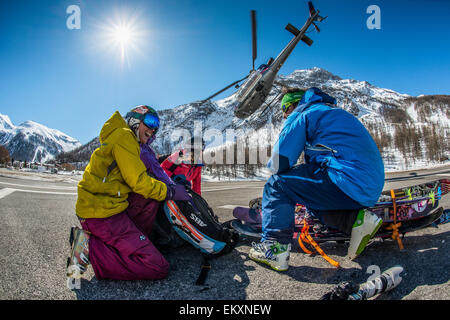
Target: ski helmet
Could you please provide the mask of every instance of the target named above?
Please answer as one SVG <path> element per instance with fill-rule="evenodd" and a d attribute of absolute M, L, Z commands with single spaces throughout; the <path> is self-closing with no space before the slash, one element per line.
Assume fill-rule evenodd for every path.
<path fill-rule="evenodd" d="M 156 111 L 152 108 L 145 105 L 141 105 L 134 108 L 129 112 L 125 115 L 125 120 L 130 128 L 136 135 L 139 143 L 140 142 L 139 135 L 139 131 L 138 133 L 140 123 L 142 122 L 149 128 L 154 130 L 153 136 L 154 138 L 158 130 L 160 125 L 160 120 L 158 115 Z"/>
<path fill-rule="evenodd" d="M 289 92 L 284 95 L 283 98 L 281 102 L 281 108 L 282 112 L 286 112 L 290 106 L 300 101 L 304 95 L 305 93 L 305 91 L 300 89 L 298 90 L 293 92 Z"/>

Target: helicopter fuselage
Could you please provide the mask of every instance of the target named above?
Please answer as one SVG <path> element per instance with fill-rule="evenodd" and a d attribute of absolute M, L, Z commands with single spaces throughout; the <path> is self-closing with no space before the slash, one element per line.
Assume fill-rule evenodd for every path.
<path fill-rule="evenodd" d="M 250 74 L 245 82 L 237 93 L 237 99 L 238 103 L 234 111 L 235 116 L 242 119 L 247 117 L 254 113 L 265 101 L 271 90 L 275 79 L 278 72 L 281 68 L 300 40 L 301 40 L 310 45 L 312 44 L 312 40 L 305 36 L 305 33 L 311 25 L 318 17 L 319 12 L 315 11 L 308 19 L 300 31 L 289 25 L 286 28 L 295 35 L 295 36 L 282 51 L 274 61 L 265 69 L 252 70 Z"/>

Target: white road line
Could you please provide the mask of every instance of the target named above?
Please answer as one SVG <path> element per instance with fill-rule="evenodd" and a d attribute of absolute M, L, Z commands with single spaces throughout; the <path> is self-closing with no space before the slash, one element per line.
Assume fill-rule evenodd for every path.
<path fill-rule="evenodd" d="M 450 178 L 450 174 L 436 174 L 437 176 L 441 176 L 448 177 Z"/>
<path fill-rule="evenodd" d="M 16 189 L 12 189 L 12 190 L 20 192 L 31 193 L 47 194 L 64 195 L 77 195 L 77 193 L 59 192 L 44 191 L 36 190 L 30 190 Z"/>
<path fill-rule="evenodd" d="M 0 181 L 0 184 L 15 186 L 21 187 L 25 187 L 29 188 L 29 187 L 33 188 L 48 189 L 64 190 L 66 189 L 71 190 L 75 190 L 78 188 L 76 187 L 59 187 L 43 186 L 29 185 L 25 185 L 10 183 Z"/>
<path fill-rule="evenodd" d="M 17 190 L 10 188 L 5 188 L 0 190 L 0 199 L 3 198 Z"/>
<path fill-rule="evenodd" d="M 263 186 L 254 186 L 248 187 L 248 186 L 246 187 L 229 187 L 225 188 L 207 189 L 203 189 L 202 192 L 220 191 L 228 190 L 241 189 L 263 189 Z"/>

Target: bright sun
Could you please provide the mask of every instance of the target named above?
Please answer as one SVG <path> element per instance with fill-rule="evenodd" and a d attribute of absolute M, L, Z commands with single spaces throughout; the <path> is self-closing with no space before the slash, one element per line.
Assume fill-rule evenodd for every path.
<path fill-rule="evenodd" d="M 141 50 L 148 44 L 148 33 L 144 25 L 140 24 L 138 20 L 139 16 L 135 15 L 136 14 L 131 15 L 124 11 L 117 11 L 105 22 L 100 24 L 99 27 L 102 32 L 99 32 L 96 44 L 99 46 L 100 50 L 119 57 L 121 66 L 127 65 L 131 65 L 131 59 L 136 53 L 141 54 L 146 51 Z"/>
<path fill-rule="evenodd" d="M 126 47 L 132 39 L 133 37 L 133 32 L 129 27 L 125 26 L 117 26 L 114 31 L 113 33 L 113 37 L 116 42 L 121 46 Z"/>

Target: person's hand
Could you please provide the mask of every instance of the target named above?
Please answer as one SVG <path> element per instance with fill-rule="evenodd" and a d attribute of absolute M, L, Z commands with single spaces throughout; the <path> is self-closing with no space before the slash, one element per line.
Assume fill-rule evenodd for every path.
<path fill-rule="evenodd" d="M 176 185 L 167 185 L 167 191 L 166 200 L 180 200 L 184 201 L 192 199 L 191 198 L 191 196 L 187 193 L 186 189 L 183 185 L 179 185 L 175 184 Z"/>
<path fill-rule="evenodd" d="M 177 175 L 175 175 L 172 179 L 175 183 L 181 185 L 186 186 L 190 188 L 192 188 L 192 186 L 191 182 L 187 180 L 185 176 L 181 174 Z"/>

